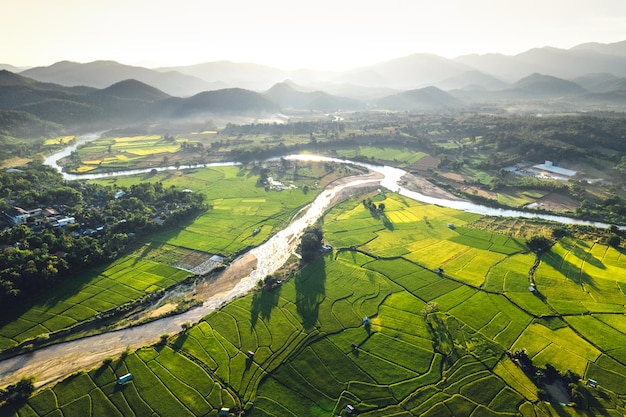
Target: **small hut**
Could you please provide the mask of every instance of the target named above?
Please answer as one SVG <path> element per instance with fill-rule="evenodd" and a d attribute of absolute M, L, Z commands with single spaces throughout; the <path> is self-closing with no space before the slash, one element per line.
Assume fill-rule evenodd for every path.
<path fill-rule="evenodd" d="M 117 384 L 120 385 L 121 385 L 133 379 L 133 377 L 131 373 L 128 373 L 122 376 L 117 379 Z"/>

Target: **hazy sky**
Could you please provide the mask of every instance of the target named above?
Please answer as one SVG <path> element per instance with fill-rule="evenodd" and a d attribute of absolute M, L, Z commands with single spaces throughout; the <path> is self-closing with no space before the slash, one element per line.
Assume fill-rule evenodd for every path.
<path fill-rule="evenodd" d="M 320 0 L 308 1 L 284 0 L 0 0 L 0 62 L 20 66 L 48 65 L 61 60 L 81 62 L 108 59 L 127 64 L 154 66 L 184 65 L 221 60 L 258 63 L 286 69 L 308 68 L 341 70 L 379 62 L 420 52 L 432 53 L 451 58 L 459 55 L 496 52 L 512 55 L 534 47 L 551 46 L 567 48 L 589 41 L 608 43 L 626 40 L 626 0 Z"/>

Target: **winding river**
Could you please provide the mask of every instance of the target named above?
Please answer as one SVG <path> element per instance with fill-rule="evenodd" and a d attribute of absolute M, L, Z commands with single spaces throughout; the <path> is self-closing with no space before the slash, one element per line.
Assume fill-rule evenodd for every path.
<path fill-rule="evenodd" d="M 567 224 L 592 226 L 602 228 L 609 228 L 611 224 L 600 222 L 589 221 L 563 216 L 521 210 L 494 208 L 478 204 L 465 200 L 456 200 L 433 197 L 409 190 L 399 185 L 402 179 L 407 174 L 406 170 L 394 167 L 368 164 L 361 162 L 309 154 L 300 154 L 296 155 L 287 155 L 283 157 L 289 160 L 312 161 L 331 162 L 361 166 L 383 175 L 380 185 L 414 200 L 482 215 L 512 217 L 535 218 Z M 46 158 L 43 163 L 60 171 L 66 180 L 88 180 L 149 173 L 153 170 L 160 171 L 194 169 L 205 167 L 228 166 L 240 165 L 240 162 L 221 162 L 191 165 L 159 167 L 90 174 L 72 174 L 64 172 L 58 164 L 59 160 L 68 156 L 82 144 L 99 138 L 102 133 L 92 133 L 80 136 L 76 143 Z M 280 158 L 272 158 L 273 161 Z"/>
<path fill-rule="evenodd" d="M 12 384 L 24 376 L 36 374 L 38 386 L 61 378 L 69 373 L 97 365 L 102 359 L 119 354 L 128 347 L 135 348 L 155 342 L 164 333 L 178 333 L 183 323 L 194 323 L 223 304 L 250 291 L 260 279 L 274 272 L 284 264 L 292 253 L 304 230 L 313 223 L 342 196 L 353 193 L 355 188 L 381 186 L 415 200 L 479 214 L 500 216 L 538 218 L 564 223 L 608 227 L 607 223 L 591 222 L 559 216 L 513 210 L 495 209 L 466 201 L 435 198 L 406 189 L 399 184 L 406 171 L 394 167 L 373 165 L 346 160 L 312 155 L 289 155 L 284 158 L 292 160 L 333 162 L 360 165 L 380 174 L 383 178 L 356 178 L 342 182 L 323 191 L 308 207 L 303 213 L 286 228 L 273 236 L 268 241 L 248 252 L 257 259 L 256 268 L 247 276 L 241 277 L 237 283 L 229 289 L 213 296 L 200 306 L 179 315 L 164 318 L 142 325 L 54 345 L 12 358 L 0 361 L 0 385 Z M 114 176 L 131 175 L 151 172 L 150 168 L 97 174 L 63 174 L 67 180 L 105 178 Z M 61 171 L 57 164 L 58 160 L 71 154 L 80 144 L 98 138 L 99 134 L 84 135 L 73 145 L 45 159 L 45 163 Z M 237 165 L 236 161 L 202 165 L 182 166 L 178 169 L 199 168 L 205 166 L 216 166 Z M 160 171 L 177 169 L 172 167 L 154 168 Z"/>

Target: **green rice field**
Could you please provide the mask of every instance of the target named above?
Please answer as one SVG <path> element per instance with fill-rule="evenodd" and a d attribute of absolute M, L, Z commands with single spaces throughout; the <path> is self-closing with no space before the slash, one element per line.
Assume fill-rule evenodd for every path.
<path fill-rule="evenodd" d="M 207 203 L 214 207 L 181 228 L 172 229 L 150 236 L 149 242 L 133 253 L 103 268 L 82 274 L 74 279 L 65 281 L 42 301 L 6 315 L 0 325 L 0 351 L 33 338 L 66 329 L 94 318 L 96 314 L 138 299 L 149 293 L 166 288 L 183 280 L 190 275 L 188 271 L 178 268 L 182 257 L 193 251 L 204 253 L 206 258 L 213 254 L 231 257 L 250 247 L 257 246 L 287 223 L 296 212 L 314 198 L 315 192 L 304 193 L 299 188 L 278 192 L 269 192 L 256 185 L 257 176 L 251 175 L 238 167 L 221 167 L 186 173 L 165 173 L 150 177 L 150 181 L 162 181 L 165 186 L 183 187 L 205 194 Z M 120 188 L 148 179 L 140 177 L 126 177 L 100 181 Z"/>
<path fill-rule="evenodd" d="M 350 407 L 363 416 L 530 416 L 596 415 L 621 416 L 626 412 L 626 331 L 622 277 L 626 276 L 621 252 L 597 243 L 564 238 L 543 256 L 534 274 L 538 294 L 529 292 L 530 274 L 536 259 L 521 239 L 471 228 L 478 216 L 414 202 L 393 194 L 374 196 L 374 201 L 385 203 L 384 213 L 371 213 L 358 198 L 341 203 L 325 215 L 323 225 L 326 240 L 336 248 L 276 288 L 257 291 L 229 303 L 163 345 L 142 348 L 109 364 L 73 376 L 32 396 L 22 407 L 4 406 L 1 416 L 215 416 L 222 407 L 243 411 L 245 416 L 348 416 Z M 506 352 L 524 350 L 536 366 L 551 365 L 564 374 L 568 370 L 581 376 L 578 386 L 587 398 L 587 409 L 543 401 L 538 387 Z M 133 380 L 121 386 L 115 383 L 117 377 L 132 372 Z M 597 389 L 584 384 L 590 377 L 598 382 Z"/>
<path fill-rule="evenodd" d="M 125 256 L 101 271 L 95 271 L 76 281 L 66 281 L 59 287 L 55 288 L 53 296 L 27 309 L 15 319 L 0 327 L 0 349 L 5 349 L 38 336 L 47 335 L 92 319 L 98 314 L 142 297 L 149 293 L 169 287 L 189 276 L 188 272 L 173 267 L 132 256 Z"/>

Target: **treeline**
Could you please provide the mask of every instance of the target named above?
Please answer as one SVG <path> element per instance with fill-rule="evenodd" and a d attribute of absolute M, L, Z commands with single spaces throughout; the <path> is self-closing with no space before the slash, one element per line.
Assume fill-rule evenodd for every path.
<path fill-rule="evenodd" d="M 79 182 L 66 182 L 58 172 L 44 166 L 26 168 L 20 172 L 0 172 L 2 207 L 17 206 L 25 209 L 44 208 L 50 207 L 63 217 L 73 217 L 75 222 L 60 228 L 44 217 L 30 217 L 25 224 L 11 225 L 5 215 L 6 228 L 0 234 L 0 302 L 4 303 L 26 299 L 85 269 L 117 258 L 126 251 L 133 239 L 188 220 L 208 208 L 202 194 L 187 192 L 177 187 L 166 187 L 161 183 L 142 183 L 127 187 L 114 188 L 110 186 Z"/>
<path fill-rule="evenodd" d="M 228 123 L 219 134 L 228 136 L 249 135 L 257 135 L 262 134 L 282 136 L 283 135 L 309 135 L 317 133 L 325 134 L 325 133 L 337 131 L 343 132 L 346 124 L 328 121 L 300 121 L 302 122 L 284 123 L 261 123 L 240 125 Z"/>

